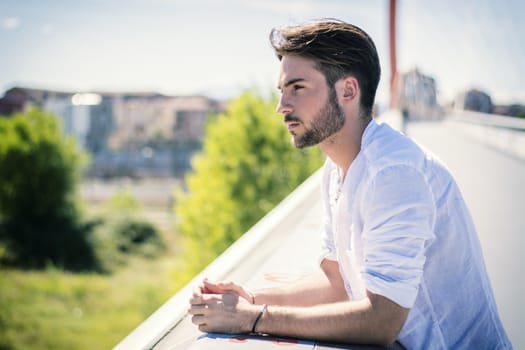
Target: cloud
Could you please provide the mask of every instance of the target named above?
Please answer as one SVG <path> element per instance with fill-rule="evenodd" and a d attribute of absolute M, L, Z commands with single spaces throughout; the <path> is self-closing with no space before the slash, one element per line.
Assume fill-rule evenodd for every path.
<path fill-rule="evenodd" d="M 9 17 L 2 19 L 1 24 L 1 25 L 4 29 L 11 30 L 15 29 L 19 27 L 21 22 L 19 18 L 17 17 Z"/>

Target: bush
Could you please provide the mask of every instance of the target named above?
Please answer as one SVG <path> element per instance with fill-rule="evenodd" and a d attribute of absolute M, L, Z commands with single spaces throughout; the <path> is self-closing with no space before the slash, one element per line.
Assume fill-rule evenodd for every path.
<path fill-rule="evenodd" d="M 12 221 L 0 227 L 0 236 L 5 240 L 8 252 L 2 261 L 6 264 L 29 268 L 42 268 L 50 264 L 74 271 L 98 270 L 98 262 L 92 246 L 90 236 L 94 223 L 88 222 L 81 222 L 73 218 L 61 217 L 51 217 L 44 221 Z"/>
<path fill-rule="evenodd" d="M 175 193 L 176 203 L 175 212 L 178 219 L 177 231 L 183 235 L 188 257 L 194 264 L 191 268 L 195 272 L 204 266 L 236 240 L 322 164 L 323 158 L 318 148 L 299 150 L 291 146 L 290 137 L 281 118 L 275 111 L 276 102 L 275 98 L 268 101 L 260 97 L 257 93 L 247 91 L 230 103 L 225 113 L 211 119 L 207 129 L 202 152 L 193 161 L 194 172 L 187 177 L 187 193 Z"/>
<path fill-rule="evenodd" d="M 102 271 L 109 272 L 113 271 L 120 266 L 124 266 L 129 258 L 133 256 L 138 256 L 148 258 L 157 258 L 165 249 L 165 244 L 159 231 L 150 223 L 139 218 L 124 214 L 110 217 L 101 221 L 94 231 L 92 242 Z"/>
<path fill-rule="evenodd" d="M 89 234 L 92 224 L 82 222 L 75 197 L 81 165 L 85 156 L 77 148 L 73 139 L 62 135 L 58 118 L 39 109 L 34 108 L 25 113 L 0 118 L 0 239 L 8 252 L 4 257 L 10 263 L 26 266 L 41 267 L 49 263 L 73 269 L 92 269 L 96 264 L 89 240 Z"/>
<path fill-rule="evenodd" d="M 74 201 L 79 178 L 80 169 L 84 156 L 77 148 L 73 138 L 63 136 L 60 129 L 59 120 L 54 116 L 37 109 L 32 109 L 24 114 L 17 114 L 8 118 L 0 118 L 0 214 L 4 220 L 10 221 L 23 218 L 30 220 L 34 218 L 59 217 L 66 217 L 76 214 L 76 206 Z"/>
<path fill-rule="evenodd" d="M 139 254 L 148 257 L 154 257 L 164 246 L 160 235 L 155 227 L 150 223 L 133 218 L 125 218 L 115 221 L 113 229 L 113 234 L 116 244 L 116 248 L 119 252 L 127 254 Z"/>

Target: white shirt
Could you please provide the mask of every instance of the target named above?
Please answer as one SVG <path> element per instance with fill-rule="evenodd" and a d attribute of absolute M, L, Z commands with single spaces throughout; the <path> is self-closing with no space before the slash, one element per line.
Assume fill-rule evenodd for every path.
<path fill-rule="evenodd" d="M 352 301 L 366 298 L 366 289 L 411 310 L 397 340 L 408 349 L 512 349 L 499 317 L 485 266 L 479 241 L 470 215 L 458 187 L 449 172 L 438 160 L 409 139 L 385 124 L 377 124 L 373 119 L 366 128 L 362 138 L 361 150 L 350 166 L 342 184 L 340 169 L 328 159 L 324 167 L 322 192 L 325 212 L 322 258 L 338 261 L 347 292 Z"/>

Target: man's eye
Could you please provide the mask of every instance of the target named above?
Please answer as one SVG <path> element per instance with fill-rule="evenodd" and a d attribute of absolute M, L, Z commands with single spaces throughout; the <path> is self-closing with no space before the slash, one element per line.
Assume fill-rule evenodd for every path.
<path fill-rule="evenodd" d="M 303 88 L 303 86 L 298 85 L 294 85 L 293 88 L 294 92 L 295 91 L 299 90 Z"/>

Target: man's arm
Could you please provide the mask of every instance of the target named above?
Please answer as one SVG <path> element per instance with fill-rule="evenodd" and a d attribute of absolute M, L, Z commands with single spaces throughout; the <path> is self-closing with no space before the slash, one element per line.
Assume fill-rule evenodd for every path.
<path fill-rule="evenodd" d="M 324 259 L 321 264 L 321 269 L 313 274 L 285 287 L 264 289 L 252 292 L 256 304 L 263 304 L 283 306 L 309 306 L 321 304 L 331 303 L 348 300 L 348 296 L 345 290 L 343 281 L 339 271 L 338 262 Z"/>
<path fill-rule="evenodd" d="M 269 305 L 257 323 L 254 331 L 261 333 L 305 339 L 322 340 L 336 342 L 373 344 L 386 345 L 394 342 L 407 317 L 409 310 L 402 307 L 382 296 L 367 292 L 367 298 L 357 301 L 345 301 L 306 307 L 278 306 Z M 248 333 L 252 331 L 258 314 L 263 310 L 260 305 L 253 305 L 233 292 L 228 292 L 224 294 L 199 294 L 192 297 L 189 313 L 193 315 L 192 322 L 198 326 L 200 331 L 207 332 L 232 333 Z"/>
<path fill-rule="evenodd" d="M 233 282 L 213 282 L 205 279 L 202 284 L 197 287 L 194 294 L 224 294 L 230 292 L 236 294 L 251 303 L 285 306 L 307 306 L 348 300 L 337 262 L 326 259 L 322 261 L 320 269 L 309 276 L 305 277 L 294 283 L 281 287 L 263 289 L 255 291 L 249 291 Z"/>
<path fill-rule="evenodd" d="M 395 340 L 406 319 L 409 310 L 401 307 L 383 296 L 368 292 L 366 299 L 358 301 L 349 301 L 340 275 L 337 262 L 326 260 L 321 264 L 322 271 L 284 288 L 262 290 L 254 293 L 256 304 L 267 304 L 268 308 L 257 323 L 256 332 L 307 339 L 338 341 L 347 343 L 390 344 Z M 201 331 L 210 332 L 239 333 L 249 333 L 261 308 L 259 305 L 251 305 L 251 294 L 241 287 L 231 283 L 221 283 L 215 284 L 207 282 L 196 291 L 190 302 L 191 306 L 189 312 L 193 316 L 192 321 Z"/>
<path fill-rule="evenodd" d="M 398 305 L 385 297 L 368 292 L 365 299 L 358 301 L 349 301 L 306 307 L 289 307 L 269 306 L 257 324 L 256 331 L 262 333 L 298 338 L 331 341 L 347 343 L 356 343 L 386 345 L 394 342 L 406 319 L 409 310 Z"/>

